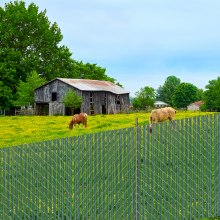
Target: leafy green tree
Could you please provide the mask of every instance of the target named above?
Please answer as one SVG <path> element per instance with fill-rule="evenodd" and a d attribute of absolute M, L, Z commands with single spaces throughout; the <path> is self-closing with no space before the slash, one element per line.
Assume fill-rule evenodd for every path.
<path fill-rule="evenodd" d="M 203 100 L 204 93 L 203 89 L 197 89 L 197 100 Z"/>
<path fill-rule="evenodd" d="M 192 84 L 188 83 L 180 83 L 175 89 L 175 91 L 173 95 L 173 103 L 175 107 L 180 108 L 186 108 L 189 104 L 198 100 L 198 95 L 197 97 L 198 91 L 197 87 Z"/>
<path fill-rule="evenodd" d="M 160 85 L 156 91 L 156 99 L 158 100 L 162 100 L 160 101 L 164 100 L 163 93 L 163 86 Z"/>
<path fill-rule="evenodd" d="M 16 0 L 13 2 L 6 3 L 4 7 L 0 7 L 0 82 L 1 80 L 0 89 L 0 107 L 4 108 L 8 108 L 15 103 L 18 85 L 20 81 L 26 82 L 26 79 L 31 72 L 35 71 L 47 80 L 50 80 L 57 77 L 93 79 L 106 80 L 115 82 L 115 79 L 107 76 L 104 69 L 93 64 L 85 64 L 75 61 L 71 58 L 72 54 L 67 47 L 61 44 L 63 37 L 59 28 L 56 22 L 51 23 L 46 15 L 46 10 L 42 11 L 33 3 L 26 6 L 24 1 Z"/>
<path fill-rule="evenodd" d="M 71 113 L 72 115 L 74 114 L 74 110 L 78 109 L 79 108 L 80 108 L 82 101 L 82 97 L 77 95 L 75 91 L 71 90 L 68 90 L 66 94 L 64 95 L 63 100 L 65 107 L 67 107 L 71 109 Z"/>
<path fill-rule="evenodd" d="M 215 111 L 220 111 L 220 77 L 219 77 L 215 80 L 210 80 L 208 86 L 207 84 L 206 89 L 204 93 L 205 109 Z"/>
<path fill-rule="evenodd" d="M 97 66 L 97 64 L 92 64 L 88 63 L 84 64 L 83 62 L 74 61 L 74 68 L 73 77 L 75 78 L 88 79 L 99 80 L 103 80 L 110 81 L 114 83 L 116 79 L 108 77 L 105 73 L 106 71 L 106 69 L 104 68 L 100 68 L 102 67 Z"/>
<path fill-rule="evenodd" d="M 136 109 L 146 109 L 148 107 L 154 106 L 155 99 L 156 97 L 155 90 L 151 87 L 146 86 L 146 87 L 139 89 L 141 90 L 135 93 L 136 97 L 133 98 L 132 103 L 133 107 Z"/>
<path fill-rule="evenodd" d="M 173 96 L 176 88 L 180 83 L 181 82 L 180 79 L 174 76 L 168 76 L 165 81 L 164 85 L 159 87 L 157 91 L 157 99 L 165 102 L 172 106 L 174 105 L 173 100 Z"/>
<path fill-rule="evenodd" d="M 97 64 L 83 63 L 82 61 L 78 62 L 79 61 L 74 60 L 73 68 L 73 72 L 69 73 L 66 77 L 71 78 L 85 79 L 100 80 L 109 81 L 118 85 L 122 87 L 122 85 L 113 78 L 110 77 L 106 75 L 106 69 L 101 67 L 97 66 Z"/>
<path fill-rule="evenodd" d="M 12 89 L 10 87 L 6 85 L 1 81 L 0 82 L 0 109 L 6 109 L 6 110 L 10 108 L 11 105 L 12 107 L 12 103 L 13 104 L 11 100 L 13 99 Z"/>
<path fill-rule="evenodd" d="M 34 70 L 38 72 L 41 76 L 49 80 L 58 76 L 64 76 L 73 70 L 73 61 L 71 58 L 71 54 L 65 46 L 59 46 L 62 39 L 61 33 L 56 23 L 51 24 L 46 16 L 46 10 L 42 12 L 38 12 L 38 7 L 33 3 L 26 7 L 24 1 L 13 1 L 15 2 L 6 3 L 4 8 L 0 7 L 0 79 L 2 83 L 3 90 L 8 92 L 9 95 L 4 98 L 5 100 L 0 99 L 0 105 L 6 107 L 9 102 L 11 105 L 16 98 L 17 87 L 20 80 L 25 82 L 28 75 L 30 73 Z"/>
<path fill-rule="evenodd" d="M 45 79 L 40 77 L 36 71 L 34 71 L 30 73 L 32 74 L 30 75 L 28 75 L 26 82 L 20 81 L 18 86 L 17 91 L 18 98 L 15 102 L 15 105 L 19 106 L 23 106 L 32 105 L 33 107 L 34 101 L 34 90 L 38 87 L 46 83 L 46 81 Z"/>

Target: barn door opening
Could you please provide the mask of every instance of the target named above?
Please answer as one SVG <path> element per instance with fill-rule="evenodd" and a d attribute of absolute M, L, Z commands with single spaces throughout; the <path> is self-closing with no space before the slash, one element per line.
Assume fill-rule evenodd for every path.
<path fill-rule="evenodd" d="M 106 114 L 107 113 L 106 108 L 106 106 L 104 105 L 102 105 L 102 114 Z"/>
<path fill-rule="evenodd" d="M 73 114 L 79 114 L 80 112 L 80 108 L 78 108 L 74 110 Z"/>
<path fill-rule="evenodd" d="M 121 112 L 121 102 L 120 97 L 121 96 L 117 95 L 115 100 L 116 110 L 117 113 Z"/>
<path fill-rule="evenodd" d="M 36 107 L 35 114 L 38 115 L 49 115 L 49 104 L 47 103 L 36 103 Z"/>
<path fill-rule="evenodd" d="M 105 114 L 107 114 L 107 93 L 105 93 L 104 96 L 104 100 L 102 100 L 102 112 L 100 113 Z"/>
<path fill-rule="evenodd" d="M 79 114 L 80 112 L 80 108 L 74 110 L 72 114 L 71 108 L 67 107 L 65 109 L 65 114 L 66 116 L 70 116 L 75 114 Z"/>

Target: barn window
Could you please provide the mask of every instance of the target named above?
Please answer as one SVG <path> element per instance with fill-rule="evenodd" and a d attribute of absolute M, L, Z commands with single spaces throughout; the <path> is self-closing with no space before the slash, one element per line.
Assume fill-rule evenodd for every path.
<path fill-rule="evenodd" d="M 57 99 L 57 93 L 56 92 L 52 92 L 52 101 L 56 101 Z"/>
<path fill-rule="evenodd" d="M 107 105 L 107 94 L 105 92 L 104 100 L 104 104 Z"/>
<path fill-rule="evenodd" d="M 119 95 L 117 95 L 115 101 L 116 104 L 119 105 L 121 104 Z"/>
<path fill-rule="evenodd" d="M 90 95 L 90 103 L 94 103 L 94 93 L 91 92 Z"/>
<path fill-rule="evenodd" d="M 90 95 L 90 114 L 93 115 L 94 115 L 94 111 L 95 113 L 94 108 L 94 93 L 91 92 Z"/>

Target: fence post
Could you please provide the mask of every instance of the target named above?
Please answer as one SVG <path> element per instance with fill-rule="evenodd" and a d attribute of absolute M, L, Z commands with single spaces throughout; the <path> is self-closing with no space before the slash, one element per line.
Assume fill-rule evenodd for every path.
<path fill-rule="evenodd" d="M 217 121 L 218 130 L 217 128 L 218 132 L 218 141 L 217 139 L 218 143 L 218 166 L 217 164 L 218 168 L 218 173 L 219 171 L 218 176 L 218 188 L 217 186 L 218 192 L 218 198 L 217 196 L 218 200 L 217 202 L 218 206 L 218 216 L 220 216 L 220 186 L 219 188 L 220 180 L 220 114 L 218 114 L 217 117 L 218 120 Z"/>
<path fill-rule="evenodd" d="M 138 122 L 138 118 L 136 118 L 135 125 L 136 130 L 135 143 L 135 149 L 136 147 L 135 152 L 135 218 L 136 220 L 140 219 L 138 217 L 138 154 L 139 138 L 139 131 Z"/>

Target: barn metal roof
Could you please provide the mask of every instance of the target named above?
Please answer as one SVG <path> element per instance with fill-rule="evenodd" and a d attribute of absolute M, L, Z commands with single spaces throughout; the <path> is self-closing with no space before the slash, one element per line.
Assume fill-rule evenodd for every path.
<path fill-rule="evenodd" d="M 203 101 L 199 101 L 189 104 L 189 106 L 194 105 L 200 107 L 203 103 Z"/>
<path fill-rule="evenodd" d="M 155 101 L 154 105 L 167 105 L 168 107 L 168 104 L 162 101 Z"/>
<path fill-rule="evenodd" d="M 129 93 L 129 92 L 117 85 L 108 81 L 93 80 L 83 79 L 75 79 L 61 78 L 57 78 L 35 89 L 36 90 L 41 87 L 50 83 L 56 80 L 59 80 L 69 85 L 82 91 L 104 91 L 111 92 L 115 94 L 125 94 Z"/>

